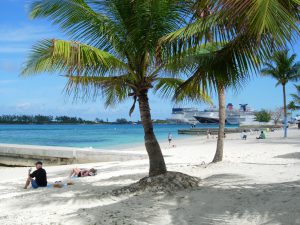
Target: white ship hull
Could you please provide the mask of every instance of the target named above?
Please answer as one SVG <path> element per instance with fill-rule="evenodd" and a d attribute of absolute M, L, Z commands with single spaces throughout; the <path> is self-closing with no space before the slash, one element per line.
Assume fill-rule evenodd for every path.
<path fill-rule="evenodd" d="M 171 123 L 177 123 L 192 124 L 194 125 L 199 123 L 202 124 L 219 124 L 219 112 L 216 108 L 200 111 L 194 108 L 172 108 L 172 117 L 167 120 Z M 256 125 L 260 123 L 255 121 L 255 112 L 251 110 L 245 106 L 244 110 L 240 110 L 226 109 L 226 124 L 233 125 Z"/>

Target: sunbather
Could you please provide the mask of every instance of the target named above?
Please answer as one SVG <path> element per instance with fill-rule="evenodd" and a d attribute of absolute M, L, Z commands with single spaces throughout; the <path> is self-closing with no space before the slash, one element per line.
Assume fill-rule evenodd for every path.
<path fill-rule="evenodd" d="M 97 172 L 97 170 L 93 168 L 89 169 L 83 169 L 77 168 L 73 168 L 69 176 L 71 177 L 74 176 L 80 177 L 91 176 L 95 176 Z"/>

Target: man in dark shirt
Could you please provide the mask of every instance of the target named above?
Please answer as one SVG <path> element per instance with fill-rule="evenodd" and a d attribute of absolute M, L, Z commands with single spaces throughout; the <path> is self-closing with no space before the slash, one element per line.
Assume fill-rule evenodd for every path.
<path fill-rule="evenodd" d="M 29 173 L 31 172 L 31 168 L 28 173 L 28 177 L 26 183 L 24 187 L 24 189 L 27 189 L 28 186 L 31 182 L 32 188 L 45 187 L 47 186 L 47 179 L 46 172 L 42 167 L 42 162 L 39 161 L 35 163 L 36 169 L 33 173 Z"/>

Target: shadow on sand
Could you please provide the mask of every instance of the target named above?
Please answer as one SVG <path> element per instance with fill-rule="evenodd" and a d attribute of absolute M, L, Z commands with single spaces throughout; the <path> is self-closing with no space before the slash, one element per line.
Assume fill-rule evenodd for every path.
<path fill-rule="evenodd" d="M 274 158 L 279 158 L 294 159 L 300 159 L 300 152 L 292 152 L 294 153 L 290 153 L 282 155 L 275 156 Z"/>
<path fill-rule="evenodd" d="M 114 181 L 121 180 L 135 179 L 142 174 L 134 175 L 115 178 L 105 180 L 103 184 L 108 182 L 111 185 L 101 185 L 100 181 L 94 184 L 84 183 L 79 183 L 68 189 L 69 188 L 47 191 L 47 197 L 43 197 L 36 203 L 36 207 L 42 207 L 46 204 L 50 204 L 59 209 L 61 207 L 68 207 L 72 208 L 72 204 L 80 206 L 61 216 L 61 224 L 127 224 L 125 225 L 156 224 L 194 225 L 203 224 L 286 224 L 284 225 L 300 224 L 300 180 L 292 182 L 267 184 L 252 184 L 248 178 L 235 174 L 217 174 L 209 177 L 201 181 L 200 187 L 196 189 L 169 194 L 165 193 L 148 193 L 130 194 L 116 197 L 104 192 L 120 187 L 120 182 L 114 185 Z M 28 202 L 28 207 L 32 204 Z M 16 209 L 20 206 L 15 205 Z"/>

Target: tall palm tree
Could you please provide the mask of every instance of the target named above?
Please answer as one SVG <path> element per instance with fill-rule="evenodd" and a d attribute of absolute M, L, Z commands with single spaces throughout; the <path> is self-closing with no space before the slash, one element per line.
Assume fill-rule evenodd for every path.
<path fill-rule="evenodd" d="M 185 56 L 185 61 L 189 61 L 189 64 L 185 62 L 185 66 L 191 64 L 190 68 L 191 74 L 187 81 L 178 87 L 175 96 L 182 93 L 187 92 L 191 88 L 196 89 L 200 85 L 202 90 L 210 89 L 218 94 L 219 112 L 219 124 L 217 146 L 215 155 L 212 162 L 217 162 L 222 161 L 223 157 L 224 139 L 226 112 L 225 91 L 229 88 L 240 88 L 247 79 L 249 75 L 245 69 L 239 68 L 237 62 L 232 60 L 231 51 L 221 51 L 225 47 L 216 43 L 214 44 L 207 44 L 201 48 L 201 51 L 193 51 L 192 55 Z"/>
<path fill-rule="evenodd" d="M 207 85 L 206 77 L 212 77 L 213 85 L 217 90 L 219 101 L 219 137 L 215 156 L 212 162 L 217 162 L 222 160 L 224 142 L 223 139 L 223 132 L 225 124 L 225 90 L 234 80 L 234 83 L 243 83 L 243 80 L 247 79 L 249 72 L 258 72 L 262 63 L 271 55 L 274 50 L 278 50 L 288 42 L 293 42 L 299 33 L 298 23 L 299 19 L 299 10 L 300 2 L 297 0 L 263 0 L 196 0 L 194 6 L 194 15 L 189 23 L 186 27 L 176 31 L 162 38 L 161 43 L 171 49 L 170 54 L 176 51 L 176 54 L 184 52 L 188 49 L 207 43 L 219 43 L 222 47 L 210 52 L 220 56 L 213 58 L 209 57 L 210 63 L 212 59 L 230 61 L 224 69 L 223 76 L 214 67 L 214 72 L 208 70 L 206 73 L 202 62 L 198 63 L 200 73 L 194 73 L 195 79 L 188 79 L 184 85 L 189 82 L 200 81 L 203 85 Z M 219 76 L 226 78 L 220 80 Z M 232 73 L 227 71 L 236 71 Z M 183 88 L 178 89 L 183 91 Z"/>
<path fill-rule="evenodd" d="M 145 145 L 150 161 L 149 176 L 153 176 L 166 173 L 167 169 L 159 144 L 154 133 L 148 96 L 150 90 L 155 87 L 165 93 L 176 88 L 184 81 L 163 71 L 168 67 L 168 62 L 161 51 L 158 55 L 158 44 L 161 37 L 180 28 L 181 24 L 185 22 L 184 17 L 188 5 L 179 0 L 116 0 L 104 1 L 82 0 L 33 0 L 30 8 L 31 18 L 48 18 L 69 36 L 77 41 L 53 40 L 44 40 L 35 45 L 26 63 L 23 71 L 24 75 L 46 72 L 65 74 L 68 80 L 66 87 L 67 92 L 85 100 L 91 97 L 93 98 L 101 94 L 105 97 L 107 106 L 121 102 L 130 97 L 133 101 L 133 105 L 129 112 L 132 113 L 137 101 L 144 132 Z M 182 94 L 177 98 L 183 100 L 186 96 L 206 100 L 210 99 L 202 90 Z"/>
<path fill-rule="evenodd" d="M 282 85 L 283 94 L 283 98 L 284 120 L 284 136 L 286 139 L 287 135 L 287 114 L 286 91 L 286 86 L 288 82 L 292 82 L 296 81 L 300 79 L 300 65 L 299 63 L 295 63 L 296 55 L 297 54 L 291 54 L 293 55 L 289 56 L 289 52 L 288 50 L 285 50 L 281 51 L 275 52 L 271 59 L 271 62 L 265 63 L 265 68 L 261 70 L 262 75 L 266 76 L 270 76 L 275 79 L 277 80 L 276 86 L 281 85 Z"/>

